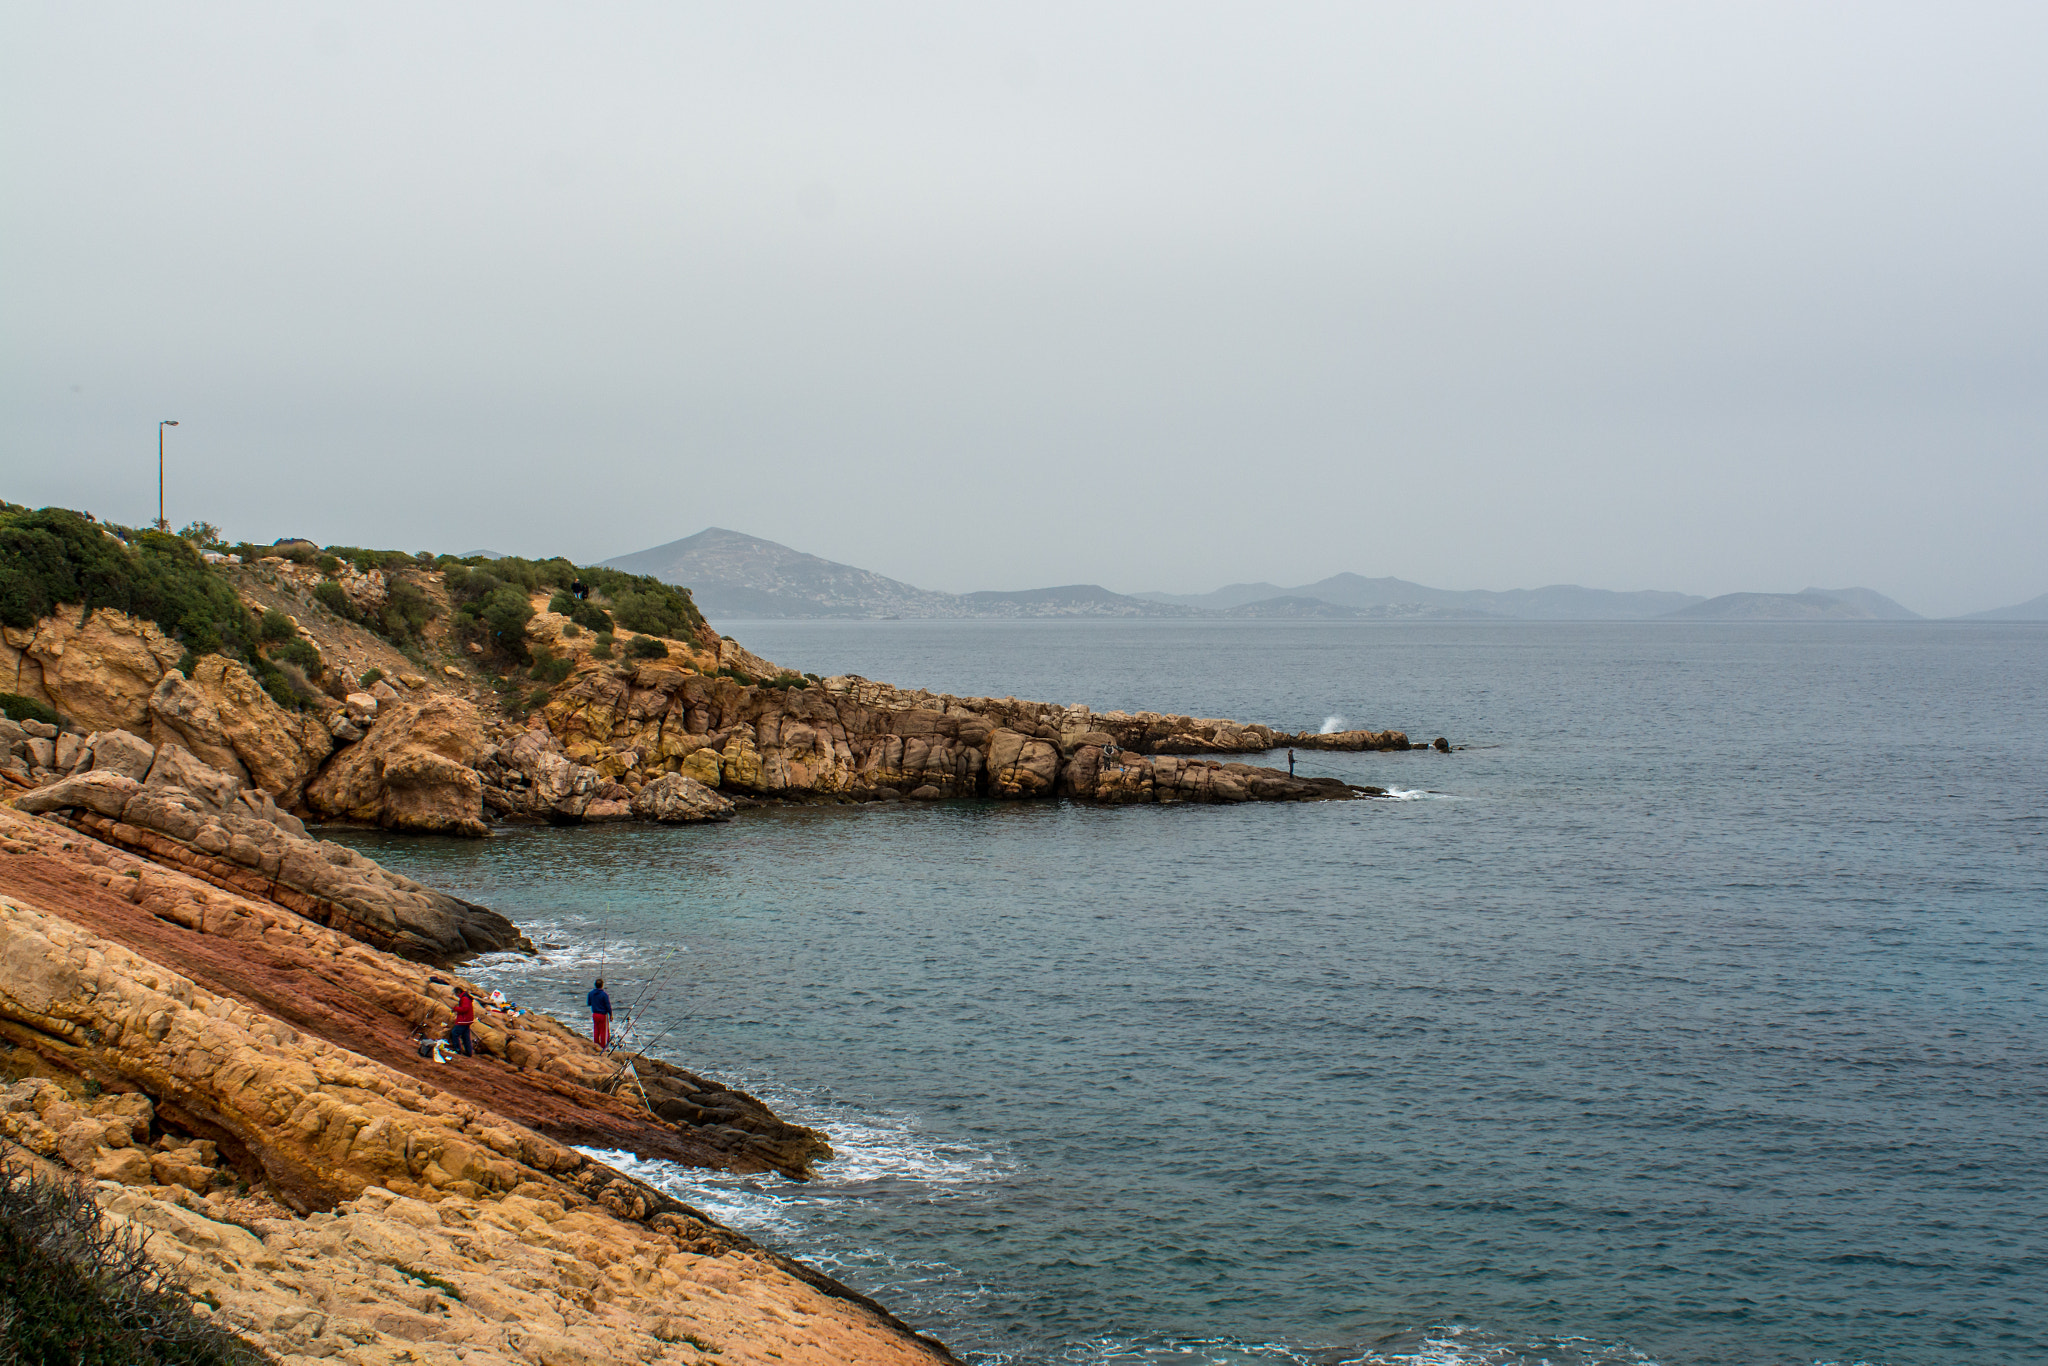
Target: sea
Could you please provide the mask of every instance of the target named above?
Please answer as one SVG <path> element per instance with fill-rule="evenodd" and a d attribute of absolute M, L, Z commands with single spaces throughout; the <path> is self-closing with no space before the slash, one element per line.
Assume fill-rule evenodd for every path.
<path fill-rule="evenodd" d="M 752 650 L 793 668 L 947 691 L 1237 718 L 1292 729 L 1396 727 L 1453 753 L 1299 753 L 1302 769 L 1388 789 L 1379 801 L 1105 810 L 1053 801 L 760 808 L 712 827 L 507 828 L 485 842 L 342 835 L 391 866 L 513 916 L 545 950 L 473 963 L 475 977 L 574 1023 L 598 974 L 640 1043 L 827 1131 L 838 1155 L 810 1183 L 709 1173 L 605 1155 L 716 1217 L 867 1292 L 977 1366 L 1644 1366 L 2048 1363 L 2048 626 L 2019 623 L 1396 623 L 1133 621 L 719 623 Z"/>

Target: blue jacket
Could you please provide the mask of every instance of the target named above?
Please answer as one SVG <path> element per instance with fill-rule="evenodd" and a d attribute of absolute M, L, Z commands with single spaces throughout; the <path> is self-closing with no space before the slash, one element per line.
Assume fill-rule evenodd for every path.
<path fill-rule="evenodd" d="M 587 1000 L 591 1013 L 608 1015 L 613 1012 L 608 994 L 603 989 L 593 989 L 588 995 Z"/>

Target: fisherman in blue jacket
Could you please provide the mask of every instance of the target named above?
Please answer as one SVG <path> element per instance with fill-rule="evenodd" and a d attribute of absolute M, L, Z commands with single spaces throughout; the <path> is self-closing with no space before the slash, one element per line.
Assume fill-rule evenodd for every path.
<path fill-rule="evenodd" d="M 592 1015 L 592 1037 L 602 1052 L 609 1049 L 609 1023 L 612 1010 L 610 999 L 604 988 L 604 979 L 598 977 L 592 990 L 588 993 L 587 1002 Z"/>

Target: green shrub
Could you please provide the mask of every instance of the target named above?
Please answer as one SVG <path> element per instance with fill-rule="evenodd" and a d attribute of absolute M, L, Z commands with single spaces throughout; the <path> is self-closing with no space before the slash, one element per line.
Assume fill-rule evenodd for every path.
<path fill-rule="evenodd" d="M 310 544 L 302 542 L 292 542 L 287 544 L 273 547 L 270 553 L 286 558 L 297 564 L 308 565 L 314 563 L 318 553 Z"/>
<path fill-rule="evenodd" d="M 322 573 L 330 575 L 337 573 L 342 568 L 342 560 L 330 553 L 322 553 L 314 561 L 315 565 Z"/>
<path fill-rule="evenodd" d="M 652 636 L 642 635 L 634 638 L 626 647 L 625 654 L 628 659 L 643 659 L 666 658 L 669 653 L 668 645 L 663 641 Z"/>
<path fill-rule="evenodd" d="M 37 511 L 0 504 L 0 625 L 28 628 L 63 604 L 82 605 L 82 622 L 103 606 L 152 622 L 196 656 L 222 652 L 248 657 L 253 643 L 251 619 L 233 589 L 206 565 L 191 542 L 162 531 L 141 531 L 128 545 L 74 511 L 50 508 Z"/>
<path fill-rule="evenodd" d="M 267 1359 L 258 1349 L 194 1312 L 194 1296 L 146 1253 L 146 1238 L 129 1225 L 118 1229 L 103 1223 L 88 1189 L 10 1162 L 0 1167 L 0 1349 L 11 1363 L 111 1366 L 145 1363 L 167 1366 L 253 1366 Z"/>
<path fill-rule="evenodd" d="M 288 615 L 276 609 L 268 609 L 262 613 L 259 628 L 259 635 L 261 640 L 266 643 L 282 642 L 296 637 L 296 628 Z"/>
<path fill-rule="evenodd" d="M 367 689 L 385 678 L 384 672 L 379 667 L 372 667 L 361 674 L 359 680 L 362 686 Z"/>
<path fill-rule="evenodd" d="M 63 719 L 55 710 L 43 703 L 19 694 L 0 692 L 0 712 L 18 722 L 31 720 L 53 725 L 63 725 Z"/>
<path fill-rule="evenodd" d="M 529 709 L 538 709 L 547 705 L 551 699 L 550 690 L 544 686 L 535 689 L 526 700 Z"/>
<path fill-rule="evenodd" d="M 346 620 L 354 620 L 356 616 L 354 605 L 339 583 L 328 578 L 316 585 L 313 591 L 314 598 L 332 613 Z"/>
<path fill-rule="evenodd" d="M 277 663 L 259 654 L 250 659 L 251 669 L 260 685 L 284 709 L 297 712 L 302 709 L 306 697 L 310 691 L 301 680 L 295 680 Z"/>
<path fill-rule="evenodd" d="M 574 621 L 564 623 L 561 632 L 564 638 L 572 639 L 580 637 L 582 630 Z"/>
<path fill-rule="evenodd" d="M 561 682 L 570 676 L 574 669 L 574 660 L 567 658 L 544 654 L 536 660 L 531 669 L 531 675 L 536 681 L 551 686 Z"/>
<path fill-rule="evenodd" d="M 220 530 L 217 526 L 202 520 L 194 520 L 178 531 L 178 536 L 204 549 L 215 549 L 224 545 Z"/>
<path fill-rule="evenodd" d="M 615 635 L 609 631 L 602 631 L 595 636 L 591 652 L 594 658 L 609 659 L 614 658 L 614 647 Z"/>
<path fill-rule="evenodd" d="M 308 675 L 316 677 L 323 671 L 324 663 L 318 651 L 311 643 L 300 637 L 295 636 L 290 640 L 270 650 L 270 657 L 275 660 L 294 664 Z"/>
<path fill-rule="evenodd" d="M 438 614 L 438 609 L 425 591 L 407 579 L 394 577 L 387 582 L 386 599 L 373 625 L 379 634 L 400 645 L 419 641 L 427 623 Z"/>

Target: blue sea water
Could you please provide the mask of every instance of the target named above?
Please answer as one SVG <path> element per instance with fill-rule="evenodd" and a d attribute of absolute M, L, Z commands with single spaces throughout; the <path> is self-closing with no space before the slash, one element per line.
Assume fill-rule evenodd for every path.
<path fill-rule="evenodd" d="M 509 830 L 487 843 L 347 836 L 414 876 L 502 909 L 561 950 L 476 964 L 477 974 L 569 1019 L 598 971 L 659 1052 L 748 1088 L 831 1133 L 842 1154 L 813 1185 L 634 1166 L 763 1241 L 817 1262 L 979 1363 L 1882 1363 L 2048 1362 L 2048 628 L 2015 624 L 1396 624 L 1166 622 L 764 623 L 729 627 L 748 647 L 788 665 L 952 691 L 1191 712 L 1314 729 L 1330 717 L 1469 745 L 1455 754 L 1307 754 L 1304 768 L 1393 788 L 1399 800 L 1314 805 L 1100 810 L 1054 803 L 762 809 L 720 828 Z"/>

